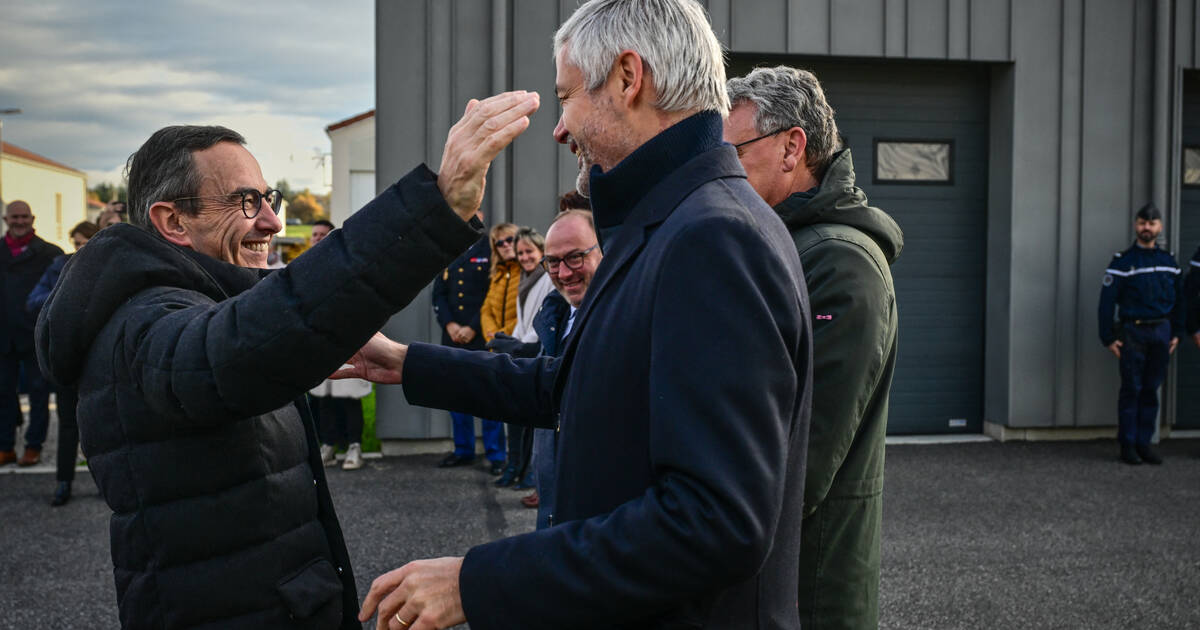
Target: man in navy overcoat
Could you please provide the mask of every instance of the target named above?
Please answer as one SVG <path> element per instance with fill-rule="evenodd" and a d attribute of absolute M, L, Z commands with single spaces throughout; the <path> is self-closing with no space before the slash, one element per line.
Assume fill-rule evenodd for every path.
<path fill-rule="evenodd" d="M 811 390 L 811 334 L 806 290 L 795 246 L 777 215 L 748 184 L 733 147 L 722 142 L 722 116 L 728 111 L 721 47 L 695 0 L 594 0 L 580 7 L 555 35 L 556 91 L 563 111 L 554 136 L 579 156 L 579 191 L 590 196 L 605 256 L 589 286 L 562 358 L 517 359 L 432 345 L 372 342 L 353 358 L 345 376 L 368 375 L 403 384 L 409 402 L 559 430 L 554 514 L 548 528 L 474 547 L 464 557 L 417 561 L 375 579 L 360 619 L 378 612 L 380 627 L 428 629 L 468 622 L 473 629 L 628 628 L 799 629 L 796 601 L 805 457 Z"/>

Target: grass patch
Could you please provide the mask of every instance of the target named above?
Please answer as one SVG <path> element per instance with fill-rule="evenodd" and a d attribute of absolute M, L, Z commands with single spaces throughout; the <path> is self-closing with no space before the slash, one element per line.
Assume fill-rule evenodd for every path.
<path fill-rule="evenodd" d="M 311 235 L 312 225 L 286 225 L 284 236 L 288 237 L 303 238 L 309 238 Z"/>
<path fill-rule="evenodd" d="M 362 440 L 362 450 L 365 452 L 380 452 L 381 448 L 381 441 L 377 438 L 375 429 L 376 421 L 376 396 L 374 387 L 372 387 L 372 392 L 361 400 L 363 409 L 364 422 Z"/>

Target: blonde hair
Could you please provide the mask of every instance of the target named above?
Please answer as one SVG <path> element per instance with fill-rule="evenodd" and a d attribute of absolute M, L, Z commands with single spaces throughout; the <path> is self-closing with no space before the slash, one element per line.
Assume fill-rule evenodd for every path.
<path fill-rule="evenodd" d="M 489 275 L 495 275 L 498 266 L 501 261 L 496 243 L 502 233 L 509 231 L 513 232 L 514 240 L 514 250 L 515 252 L 516 233 L 519 229 L 517 225 L 510 223 L 500 223 L 491 228 L 489 235 L 489 239 L 491 250 L 490 270 Z"/>

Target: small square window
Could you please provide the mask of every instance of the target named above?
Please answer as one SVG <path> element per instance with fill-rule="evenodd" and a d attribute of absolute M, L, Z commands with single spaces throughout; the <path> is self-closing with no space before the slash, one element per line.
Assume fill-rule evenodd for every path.
<path fill-rule="evenodd" d="M 875 173 L 874 179 L 876 183 L 921 184 L 952 184 L 952 168 L 953 146 L 952 141 L 934 140 L 889 140 L 875 139 Z"/>
<path fill-rule="evenodd" d="M 1200 186 L 1200 147 L 1184 147 L 1183 172 L 1183 177 L 1182 184 L 1186 186 Z"/>

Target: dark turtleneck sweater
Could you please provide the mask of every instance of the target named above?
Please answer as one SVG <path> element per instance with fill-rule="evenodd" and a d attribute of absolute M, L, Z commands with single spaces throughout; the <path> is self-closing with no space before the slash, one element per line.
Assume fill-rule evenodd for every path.
<path fill-rule="evenodd" d="M 704 111 L 693 115 L 666 129 L 642 145 L 607 172 L 603 172 L 598 165 L 593 165 L 590 172 L 590 199 L 601 247 L 618 231 L 636 204 L 660 182 L 697 155 L 719 146 L 722 142 L 723 123 L 720 115 L 712 111 Z"/>

